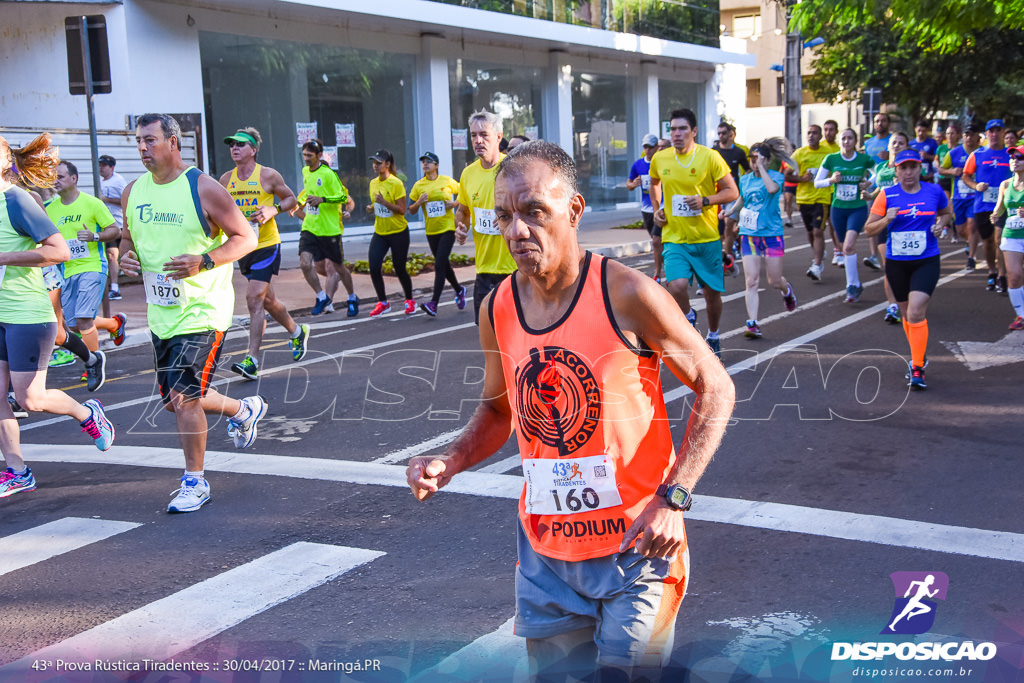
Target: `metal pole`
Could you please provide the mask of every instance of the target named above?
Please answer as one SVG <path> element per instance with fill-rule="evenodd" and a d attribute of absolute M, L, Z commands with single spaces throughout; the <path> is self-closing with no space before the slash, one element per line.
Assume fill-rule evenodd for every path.
<path fill-rule="evenodd" d="M 92 167 L 94 196 L 101 197 L 100 184 L 101 177 L 99 172 L 98 155 L 98 141 L 93 102 L 93 81 L 91 63 L 91 54 L 88 33 L 88 20 L 87 16 L 81 16 L 80 21 L 82 57 L 90 135 L 91 161 Z"/>
<path fill-rule="evenodd" d="M 787 139 L 797 148 L 801 146 L 802 133 L 801 128 L 802 81 L 801 71 L 802 41 L 799 33 L 788 32 L 786 42 L 786 56 L 784 62 L 785 110 L 785 134 Z M 791 3 L 786 4 L 786 13 L 787 31 L 791 20 Z"/>

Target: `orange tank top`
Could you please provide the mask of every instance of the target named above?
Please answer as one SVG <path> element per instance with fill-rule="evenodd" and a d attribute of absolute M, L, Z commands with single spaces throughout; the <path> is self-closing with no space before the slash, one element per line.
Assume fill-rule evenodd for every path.
<path fill-rule="evenodd" d="M 659 373 L 660 360 L 652 350 L 631 346 L 614 322 L 607 290 L 607 260 L 587 252 L 577 293 L 562 319 L 543 331 L 526 326 L 514 275 L 503 282 L 496 291 L 489 311 L 499 347 L 526 481 L 519 502 L 520 521 L 535 552 L 557 559 L 576 561 L 617 554 L 623 535 L 667 477 L 675 458 Z"/>

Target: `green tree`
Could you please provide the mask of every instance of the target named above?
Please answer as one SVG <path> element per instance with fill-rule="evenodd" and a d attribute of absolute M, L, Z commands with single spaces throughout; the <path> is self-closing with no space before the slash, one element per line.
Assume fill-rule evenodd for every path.
<path fill-rule="evenodd" d="M 921 46 L 949 53 L 957 52 L 961 47 L 962 36 L 992 29 L 1006 31 L 1024 30 L 1024 0 L 804 0 L 798 4 L 785 0 L 779 0 L 794 5 L 790 29 L 808 36 L 822 34 L 832 25 L 872 27 L 876 22 L 884 21 L 895 28 L 903 39 Z"/>

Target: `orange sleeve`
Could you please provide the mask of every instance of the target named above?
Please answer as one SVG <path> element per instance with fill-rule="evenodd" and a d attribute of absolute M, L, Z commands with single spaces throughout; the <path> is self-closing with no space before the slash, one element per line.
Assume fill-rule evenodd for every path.
<path fill-rule="evenodd" d="M 976 166 L 975 155 L 973 151 L 969 156 L 966 162 L 964 167 L 963 172 L 973 174 L 976 172 Z"/>
<path fill-rule="evenodd" d="M 887 209 L 887 203 L 885 191 L 882 189 L 876 197 L 871 208 L 871 214 L 881 216 L 885 216 Z"/>

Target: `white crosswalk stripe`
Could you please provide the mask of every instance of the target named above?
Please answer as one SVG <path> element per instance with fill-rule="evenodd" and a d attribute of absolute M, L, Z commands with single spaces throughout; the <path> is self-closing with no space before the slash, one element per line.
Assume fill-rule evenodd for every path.
<path fill-rule="evenodd" d="M 141 526 L 137 523 L 73 517 L 68 517 L 44 524 L 0 539 L 0 576 L 105 539 Z"/>
<path fill-rule="evenodd" d="M 0 668 L 0 680 L 7 674 L 28 671 L 34 661 L 59 659 L 69 662 L 102 660 L 133 662 L 166 660 L 268 609 L 317 587 L 356 567 L 368 563 L 386 554 L 380 551 L 304 542 L 298 542 L 189 587 L 60 642 L 35 652 Z"/>

